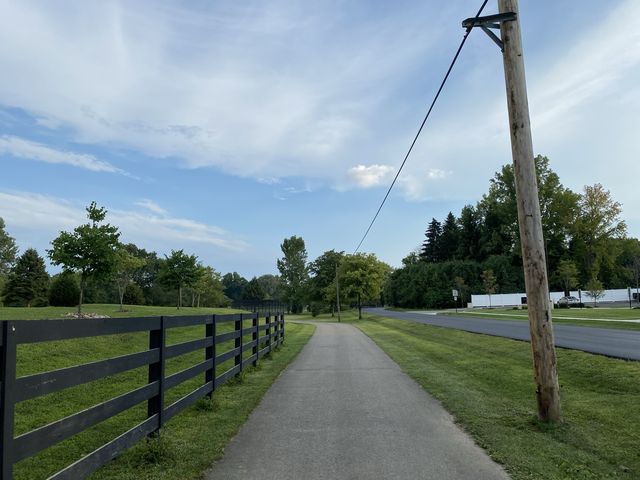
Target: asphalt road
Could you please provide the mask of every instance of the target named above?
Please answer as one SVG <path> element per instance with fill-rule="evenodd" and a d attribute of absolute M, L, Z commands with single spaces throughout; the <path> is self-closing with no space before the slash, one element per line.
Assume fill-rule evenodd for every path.
<path fill-rule="evenodd" d="M 640 331 L 577 326 L 564 324 L 554 324 L 555 345 L 559 347 L 577 350 L 630 360 L 640 360 Z M 369 313 L 427 324 L 485 334 L 521 340 L 530 341 L 529 327 L 527 321 L 497 320 L 497 319 L 428 314 L 411 312 L 402 312 L 386 310 L 382 308 L 369 308 L 364 310 Z"/>
<path fill-rule="evenodd" d="M 207 474 L 207 479 L 319 480 L 399 479 L 468 480 L 508 479 L 506 473 L 456 425 L 448 413 L 362 332 L 349 324 L 318 324 L 315 334 L 297 358 L 275 382 L 238 434 L 227 446 L 224 457 Z"/>

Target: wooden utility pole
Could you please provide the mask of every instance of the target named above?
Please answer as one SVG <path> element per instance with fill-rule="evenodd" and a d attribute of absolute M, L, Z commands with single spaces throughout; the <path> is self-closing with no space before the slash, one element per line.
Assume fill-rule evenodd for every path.
<path fill-rule="evenodd" d="M 519 228 L 522 251 L 535 377 L 539 419 L 546 421 L 561 421 L 561 413 L 557 366 L 545 254 L 544 243 L 531 133 L 521 35 L 517 0 L 498 0 L 499 12 L 503 14 L 512 12 L 516 14 L 514 20 L 501 22 L 500 26 L 510 127 L 510 131 L 516 188 Z"/>
<path fill-rule="evenodd" d="M 340 299 L 339 280 L 338 269 L 338 265 L 336 265 L 336 301 L 338 317 L 338 321 L 341 322 L 340 303 Z"/>

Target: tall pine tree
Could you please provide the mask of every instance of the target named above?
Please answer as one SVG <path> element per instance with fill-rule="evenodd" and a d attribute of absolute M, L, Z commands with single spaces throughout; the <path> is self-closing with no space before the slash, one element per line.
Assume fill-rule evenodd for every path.
<path fill-rule="evenodd" d="M 441 224 L 433 217 L 429 224 L 425 233 L 426 239 L 423 244 L 420 256 L 422 260 L 433 263 L 440 261 L 440 239 L 442 232 Z"/>
<path fill-rule="evenodd" d="M 35 249 L 30 248 L 26 250 L 18 260 L 8 279 L 3 292 L 6 305 L 11 306 L 23 306 L 30 307 L 34 305 L 45 305 L 49 283 L 49 276 L 45 268 L 45 264 L 43 258 L 39 256 Z"/>
<path fill-rule="evenodd" d="M 460 234 L 457 220 L 453 213 L 449 212 L 443 224 L 439 241 L 439 261 L 447 261 L 456 259 Z"/>

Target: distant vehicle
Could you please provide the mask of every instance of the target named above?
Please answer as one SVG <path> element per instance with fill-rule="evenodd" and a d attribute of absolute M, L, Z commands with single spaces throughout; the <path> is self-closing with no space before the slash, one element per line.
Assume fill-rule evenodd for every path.
<path fill-rule="evenodd" d="M 557 304 L 558 305 L 565 305 L 570 306 L 574 305 L 578 306 L 580 303 L 579 299 L 573 296 L 565 296 L 558 299 Z"/>

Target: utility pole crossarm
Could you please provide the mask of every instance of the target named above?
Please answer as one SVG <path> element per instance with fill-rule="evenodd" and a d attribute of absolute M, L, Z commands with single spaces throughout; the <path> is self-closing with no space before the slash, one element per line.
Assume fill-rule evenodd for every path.
<path fill-rule="evenodd" d="M 491 31 L 491 29 L 499 30 L 502 23 L 517 20 L 517 14 L 514 12 L 506 12 L 493 15 L 478 17 L 473 17 L 463 20 L 462 26 L 468 30 L 479 26 L 504 53 L 504 45 L 501 38 Z"/>

